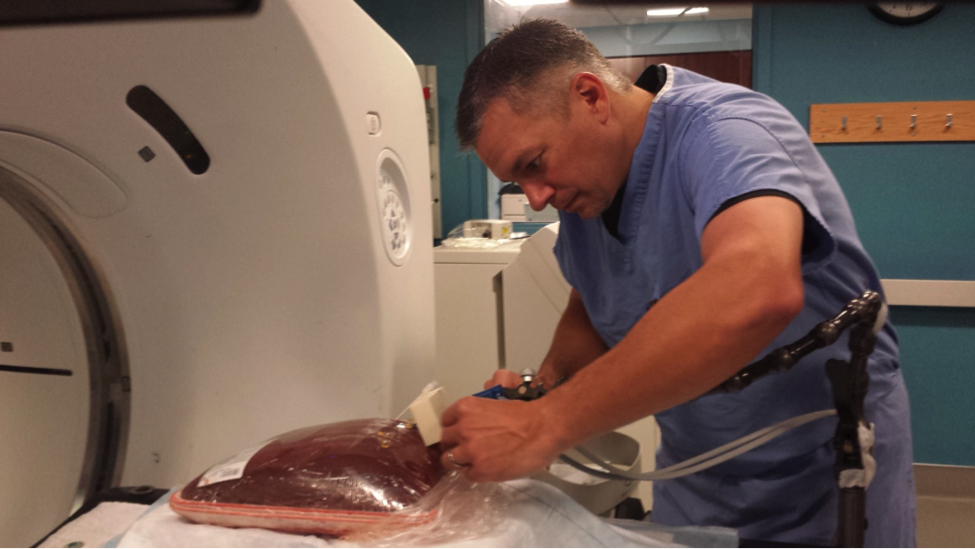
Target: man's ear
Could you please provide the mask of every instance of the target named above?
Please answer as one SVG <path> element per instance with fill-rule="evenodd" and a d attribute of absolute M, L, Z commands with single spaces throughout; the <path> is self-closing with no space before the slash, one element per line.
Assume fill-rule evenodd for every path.
<path fill-rule="evenodd" d="M 581 102 L 587 111 L 595 115 L 600 123 L 605 123 L 609 116 L 609 99 L 608 92 L 606 87 L 599 77 L 591 73 L 585 72 L 579 72 L 571 79 L 571 91 L 573 98 Z"/>

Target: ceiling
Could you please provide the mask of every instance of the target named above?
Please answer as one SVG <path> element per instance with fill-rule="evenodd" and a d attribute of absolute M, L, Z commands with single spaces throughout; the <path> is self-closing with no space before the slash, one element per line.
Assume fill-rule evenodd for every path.
<path fill-rule="evenodd" d="M 583 5 L 572 3 L 551 4 L 520 7 L 510 7 L 501 0 L 487 0 L 486 11 L 489 32 L 498 32 L 506 26 L 516 23 L 524 18 L 547 18 L 554 19 L 574 28 L 584 28 L 631 25 L 642 25 L 660 23 L 726 20 L 731 19 L 752 19 L 752 4 L 735 4 L 721 3 L 710 6 L 706 3 L 664 4 L 649 2 L 645 5 L 632 4 L 624 5 Z M 704 14 L 675 17 L 651 17 L 646 15 L 647 9 L 658 9 L 670 7 L 703 7 L 709 7 L 710 11 Z"/>

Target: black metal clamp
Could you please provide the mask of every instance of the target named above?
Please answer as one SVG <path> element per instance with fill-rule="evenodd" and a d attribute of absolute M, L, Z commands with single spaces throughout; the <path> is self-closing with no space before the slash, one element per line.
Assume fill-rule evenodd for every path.
<path fill-rule="evenodd" d="M 505 399 L 512 400 L 517 400 L 528 401 L 537 399 L 545 395 L 547 390 L 541 383 L 536 386 L 531 386 L 535 376 L 535 371 L 531 369 L 524 369 L 521 373 L 522 384 L 514 388 L 503 388 L 501 391 Z"/>

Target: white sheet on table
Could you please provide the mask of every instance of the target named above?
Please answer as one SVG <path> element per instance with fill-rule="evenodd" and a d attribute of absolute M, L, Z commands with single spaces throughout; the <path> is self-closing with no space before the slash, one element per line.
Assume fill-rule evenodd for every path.
<path fill-rule="evenodd" d="M 45 548 L 52 547 L 66 547 L 72 544 L 81 543 L 83 547 L 101 547 L 119 532 L 123 531 L 136 521 L 139 516 L 147 510 L 150 506 L 123 502 L 102 502 L 93 509 L 65 525 L 49 536 L 39 547 Z"/>
<path fill-rule="evenodd" d="M 648 522 L 634 529 L 616 527 L 592 514 L 556 488 L 534 480 L 511 481 L 503 485 L 512 497 L 510 502 L 504 509 L 501 524 L 492 535 L 470 539 L 449 541 L 444 545 L 456 547 L 683 547 L 674 542 L 674 532 L 655 530 Z M 356 547 L 352 543 L 339 539 L 289 534 L 251 528 L 234 529 L 208 525 L 193 524 L 175 513 L 166 505 L 154 506 L 119 539 L 118 547 Z M 718 529 L 714 531 L 714 540 L 727 546 L 737 546 L 737 538 L 727 530 Z"/>

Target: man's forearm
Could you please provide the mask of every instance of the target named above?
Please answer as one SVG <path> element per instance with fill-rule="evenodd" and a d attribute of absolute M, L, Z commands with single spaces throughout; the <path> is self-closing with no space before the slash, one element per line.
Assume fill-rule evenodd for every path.
<path fill-rule="evenodd" d="M 568 304 L 558 324 L 548 353 L 542 363 L 538 377 L 546 386 L 551 387 L 560 379 L 569 377 L 600 357 L 607 351 L 607 347 L 593 327 L 586 312 L 579 294 L 573 289 Z"/>

